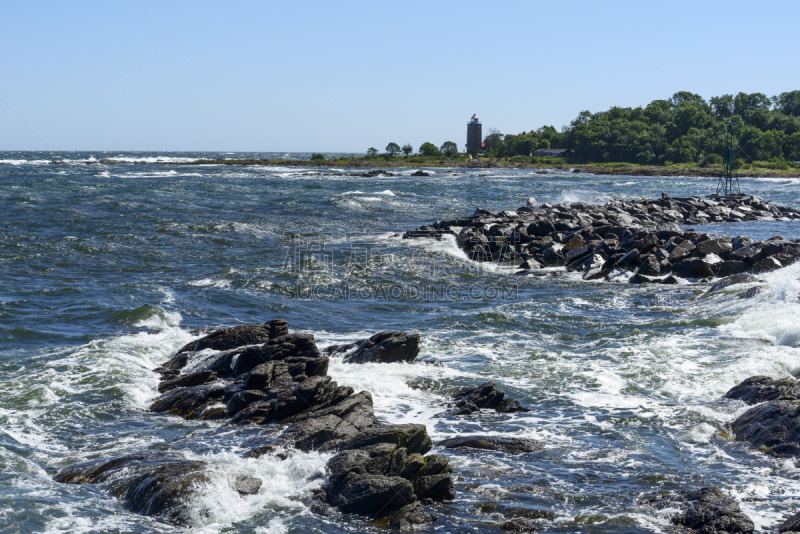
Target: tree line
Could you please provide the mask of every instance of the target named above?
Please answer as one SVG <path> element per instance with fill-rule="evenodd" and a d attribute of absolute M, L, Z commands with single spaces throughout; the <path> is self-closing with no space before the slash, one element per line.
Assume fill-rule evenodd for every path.
<path fill-rule="evenodd" d="M 559 132 L 551 125 L 517 135 L 505 135 L 492 129 L 485 141 L 490 154 L 497 157 L 530 156 L 534 150 L 541 148 L 569 148 L 576 162 L 625 162 L 645 164 L 685 163 L 689 162 L 720 163 L 725 143 L 726 128 L 729 121 L 735 139 L 736 157 L 744 162 L 763 161 L 783 162 L 800 160 L 800 91 L 786 92 L 771 98 L 762 93 L 724 95 L 706 100 L 694 93 L 682 91 L 665 100 L 655 100 L 646 106 L 633 108 L 613 107 L 609 110 L 595 113 L 585 110 Z"/>
<path fill-rule="evenodd" d="M 451 157 L 458 154 L 458 148 L 457 144 L 451 141 L 446 141 L 438 148 L 432 143 L 426 142 L 421 145 L 418 152 L 422 156 L 444 156 Z M 413 154 L 413 146 L 407 143 L 402 148 L 396 142 L 390 142 L 385 149 L 385 155 L 392 158 L 398 156 L 401 152 L 406 156 Z M 375 156 L 379 155 L 379 151 L 375 147 L 370 147 L 367 151 L 367 156 Z"/>

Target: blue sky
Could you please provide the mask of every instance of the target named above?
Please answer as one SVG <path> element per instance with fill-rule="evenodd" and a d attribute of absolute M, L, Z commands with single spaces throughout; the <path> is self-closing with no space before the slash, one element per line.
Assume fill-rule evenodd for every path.
<path fill-rule="evenodd" d="M 382 150 L 389 143 L 465 143 L 467 119 L 477 112 L 485 127 L 513 134 L 551 124 L 560 129 L 583 110 L 599 111 L 614 106 L 636 107 L 685 89 L 708 97 L 741 91 L 774 94 L 800 88 L 798 68 L 800 2 L 718 2 L 667 0 L 614 1 L 598 0 L 561 2 L 408 0 L 404 2 L 379 2 L 370 0 L 273 2 L 201 0 L 28 1 L 0 2 L 0 150 L 171 150 L 364 152 L 370 145 Z"/>

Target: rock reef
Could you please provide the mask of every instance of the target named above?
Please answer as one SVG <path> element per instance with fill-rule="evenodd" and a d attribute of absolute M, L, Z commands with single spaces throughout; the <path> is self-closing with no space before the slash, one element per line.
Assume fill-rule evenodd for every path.
<path fill-rule="evenodd" d="M 649 200 L 611 201 L 602 206 L 578 202 L 566 204 L 535 204 L 496 213 L 479 208 L 469 217 L 439 221 L 404 233 L 403 238 L 441 238 L 446 235 L 454 236 L 457 244 L 472 260 L 519 267 L 518 275 L 535 274 L 543 267 L 562 267 L 580 273 L 585 280 L 603 279 L 616 270 L 633 271 L 630 283 L 676 283 L 675 278 L 703 279 L 728 276 L 746 272 L 763 273 L 784 267 L 800 259 L 800 241 L 777 236 L 766 241 L 755 241 L 743 236 L 733 238 L 681 229 L 681 225 L 703 225 L 715 223 L 759 220 L 770 221 L 800 220 L 800 212 L 791 208 L 780 207 L 759 197 L 745 195 L 674 198 L 662 194 L 662 199 Z"/>
<path fill-rule="evenodd" d="M 327 375 L 329 357 L 320 353 L 312 335 L 290 333 L 286 321 L 275 320 L 260 324 L 219 329 L 181 348 L 169 361 L 155 371 L 161 375 L 158 398 L 152 404 L 151 411 L 199 420 L 226 420 L 228 425 L 259 425 L 274 429 L 244 456 L 257 457 L 282 448 L 338 452 L 327 464 L 328 480 L 318 505 L 331 506 L 344 513 L 355 513 L 385 520 L 389 526 L 403 527 L 435 520 L 421 505 L 455 498 L 451 467 L 446 457 L 428 453 L 433 445 L 423 425 L 383 425 L 374 416 L 371 393 L 339 385 Z M 126 508 L 137 513 L 156 516 L 174 523 L 185 523 L 192 494 L 208 482 L 205 462 L 187 460 L 175 453 L 147 451 L 72 465 L 63 469 L 54 477 L 58 482 L 101 484 L 121 500 Z M 381 332 L 348 348 L 329 348 L 328 353 L 346 352 L 345 361 L 412 361 L 419 352 L 419 335 L 402 332 Z M 230 487 L 242 495 L 258 492 L 261 480 L 245 474 L 233 474 Z"/>

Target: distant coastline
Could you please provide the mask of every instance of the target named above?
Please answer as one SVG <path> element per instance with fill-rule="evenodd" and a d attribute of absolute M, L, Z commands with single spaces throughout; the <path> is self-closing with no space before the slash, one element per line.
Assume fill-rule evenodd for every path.
<path fill-rule="evenodd" d="M 366 156 L 329 159 L 306 160 L 296 159 L 200 159 L 184 162 L 122 161 L 111 159 L 98 159 L 90 164 L 113 165 L 126 164 L 177 165 L 225 165 L 314 167 L 421 168 L 507 168 L 528 169 L 545 171 L 555 169 L 578 173 L 601 175 L 662 176 L 688 176 L 712 177 L 720 175 L 720 169 L 714 166 L 702 167 L 690 164 L 673 164 L 668 166 L 646 165 L 631 163 L 571 163 L 558 158 L 523 158 L 519 157 L 507 158 L 481 157 L 470 160 L 463 156 L 452 158 L 415 156 L 407 157 L 386 158 L 381 156 Z M 792 168 L 784 170 L 759 167 L 752 167 L 737 170 L 740 177 L 784 177 L 789 178 L 800 177 L 800 169 Z M 54 160 L 50 164 L 60 164 L 65 162 Z"/>

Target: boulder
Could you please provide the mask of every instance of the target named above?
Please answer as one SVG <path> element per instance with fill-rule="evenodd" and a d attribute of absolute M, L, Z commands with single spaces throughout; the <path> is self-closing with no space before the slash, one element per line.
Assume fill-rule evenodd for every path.
<path fill-rule="evenodd" d="M 186 460 L 176 455 L 161 453 L 143 453 L 81 463 L 60 470 L 54 477 L 55 482 L 75 484 L 98 484 L 104 486 L 111 494 L 120 499 L 126 509 L 134 513 L 158 517 L 169 522 L 180 525 L 185 524 L 189 516 L 189 507 L 197 491 L 210 482 L 205 472 L 206 462 Z"/>
<path fill-rule="evenodd" d="M 731 428 L 737 440 L 746 441 L 763 452 L 779 457 L 792 457 L 800 454 L 800 400 L 794 399 L 776 399 L 759 404 L 746 412 L 731 423 Z"/>
<path fill-rule="evenodd" d="M 288 333 L 288 325 L 286 321 L 281 319 L 277 319 L 261 324 L 245 325 L 220 329 L 186 345 L 179 350 L 178 354 L 189 351 L 195 352 L 206 349 L 222 351 L 249 345 L 262 344 L 272 339 Z"/>
<path fill-rule="evenodd" d="M 351 345 L 327 347 L 326 352 L 333 354 L 345 352 L 344 361 L 348 363 L 357 363 L 378 362 L 383 363 L 406 362 L 412 362 L 419 353 L 419 334 L 409 334 L 405 332 L 381 332 Z"/>
<path fill-rule="evenodd" d="M 792 378 L 775 379 L 765 376 L 754 376 L 746 379 L 738 385 L 728 391 L 724 396 L 726 398 L 742 400 L 748 404 L 756 404 L 781 398 L 800 398 L 800 385 L 796 379 Z"/>
<path fill-rule="evenodd" d="M 679 491 L 672 502 L 683 510 L 670 519 L 673 524 L 689 528 L 699 533 L 718 534 L 751 534 L 754 530 L 754 523 L 742 513 L 738 503 L 723 493 L 718 487 L 707 487 L 694 491 Z"/>
<path fill-rule="evenodd" d="M 698 258 L 688 258 L 676 264 L 673 264 L 672 270 L 672 274 L 683 278 L 709 278 L 714 277 L 715 273 L 714 264 L 710 264 L 706 260 Z"/>
<path fill-rule="evenodd" d="M 543 444 L 535 440 L 514 438 L 474 435 L 476 436 L 459 436 L 441 441 L 436 445 L 447 448 L 471 448 L 487 450 L 520 453 L 535 453 L 542 452 L 544 448 Z"/>

